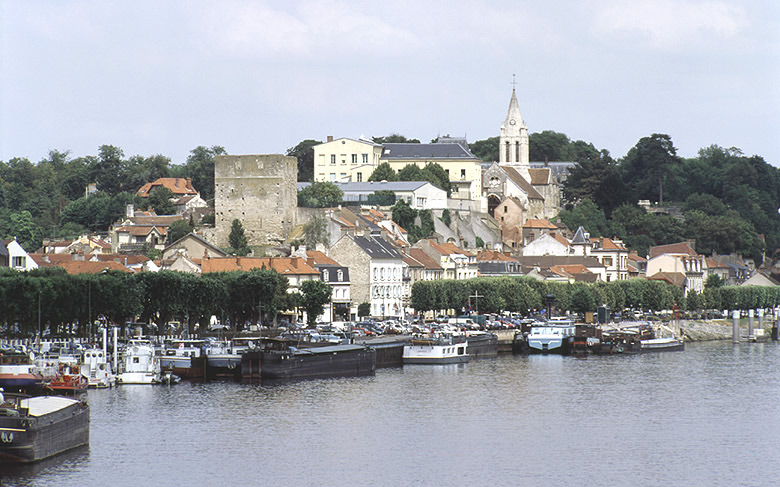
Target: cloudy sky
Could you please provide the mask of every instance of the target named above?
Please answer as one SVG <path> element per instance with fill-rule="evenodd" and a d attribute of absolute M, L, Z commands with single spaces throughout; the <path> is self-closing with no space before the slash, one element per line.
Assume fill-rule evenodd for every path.
<path fill-rule="evenodd" d="M 470 142 L 497 135 L 506 113 L 515 73 L 519 103 L 530 132 L 555 130 L 621 157 L 642 137 L 655 133 L 670 134 L 681 156 L 691 157 L 710 144 L 737 148 L 780 167 L 780 3 L 776 0 L 712 0 L 408 1 L 404 0 L 204 1 L 54 1 L 0 0 L 0 161 L 23 156 L 37 163 L 53 149 L 70 152 L 72 157 L 97 154 L 100 144 L 118 145 L 126 156 L 164 154 L 177 164 L 184 163 L 190 150 L 200 145 L 222 145 L 232 154 L 283 153 L 303 139 L 401 134 L 427 141 L 441 134 L 465 135 Z"/>

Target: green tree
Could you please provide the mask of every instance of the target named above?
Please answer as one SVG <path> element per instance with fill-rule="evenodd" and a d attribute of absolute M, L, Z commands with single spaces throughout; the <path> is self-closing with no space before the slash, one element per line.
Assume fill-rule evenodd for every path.
<path fill-rule="evenodd" d="M 561 210 L 559 215 L 561 220 L 571 229 L 575 229 L 581 226 L 593 236 L 607 236 L 612 235 L 611 226 L 606 217 L 603 210 L 590 200 L 583 200 L 571 210 Z"/>
<path fill-rule="evenodd" d="M 288 149 L 285 155 L 296 157 L 298 161 L 298 176 L 297 180 L 300 182 L 306 182 L 313 181 L 314 177 L 314 146 L 318 145 L 324 142 L 312 139 L 307 139 L 300 142 L 294 147 Z"/>
<path fill-rule="evenodd" d="M 396 200 L 396 196 L 395 192 L 387 190 L 380 190 L 375 192 L 372 194 L 368 195 L 367 202 L 369 205 L 384 206 L 391 206 L 395 204 Z"/>
<path fill-rule="evenodd" d="M 469 148 L 472 153 L 483 161 L 499 161 L 499 155 L 500 137 L 496 136 L 481 140 L 476 141 L 473 143 L 469 144 Z"/>
<path fill-rule="evenodd" d="M 327 227 L 328 221 L 326 217 L 321 214 L 317 214 L 307 223 L 303 226 L 303 241 L 307 248 L 314 250 L 317 243 L 323 243 L 326 247 L 330 245 L 330 239 Z"/>
<path fill-rule="evenodd" d="M 609 217 L 614 209 L 628 201 L 630 196 L 628 193 L 617 165 L 611 158 L 606 151 L 601 155 L 597 153 L 595 157 L 588 157 L 579 160 L 575 166 L 570 169 L 569 174 L 563 184 L 563 192 L 567 202 L 576 203 L 587 198 L 596 203 L 605 213 Z"/>
<path fill-rule="evenodd" d="M 298 205 L 303 207 L 324 208 L 333 207 L 339 204 L 343 199 L 343 191 L 336 185 L 330 182 L 315 182 L 310 185 L 298 191 Z"/>
<path fill-rule="evenodd" d="M 422 174 L 425 180 L 446 191 L 449 198 L 450 194 L 451 195 L 453 188 L 445 169 L 437 163 L 428 163 L 422 170 Z"/>
<path fill-rule="evenodd" d="M 302 303 L 307 315 L 307 323 L 309 327 L 314 327 L 316 320 L 323 312 L 324 306 L 329 303 L 332 294 L 332 290 L 331 286 L 321 281 L 315 280 L 308 280 L 301 283 Z"/>
<path fill-rule="evenodd" d="M 423 174 L 422 169 L 415 164 L 410 164 L 398 170 L 397 177 L 398 181 L 422 181 L 426 180 Z"/>
<path fill-rule="evenodd" d="M 391 143 L 420 143 L 420 139 L 409 139 L 402 135 L 395 133 L 389 134 L 391 135 L 380 137 L 372 137 L 373 141 L 378 144 Z"/>
<path fill-rule="evenodd" d="M 448 227 L 450 227 L 451 223 L 451 215 L 448 209 L 445 208 L 442 212 L 441 218 L 440 218 L 443 223 Z"/>
<path fill-rule="evenodd" d="M 565 134 L 556 132 L 550 130 L 546 130 L 539 133 L 534 133 L 529 136 L 529 159 L 533 161 L 570 161 L 574 160 L 573 154 L 569 147 L 570 145 L 570 140 Z"/>
<path fill-rule="evenodd" d="M 161 186 L 152 190 L 149 195 L 148 202 L 154 210 L 157 215 L 172 215 L 176 213 L 176 208 L 172 201 L 173 193 L 170 189 Z"/>
<path fill-rule="evenodd" d="M 409 206 L 404 199 L 399 199 L 391 209 L 392 215 L 392 220 L 403 228 L 408 230 L 414 225 L 414 221 L 417 216 L 417 211 Z"/>
<path fill-rule="evenodd" d="M 228 240 L 231 247 L 238 255 L 243 256 L 247 255 L 249 251 L 248 242 L 243 225 L 239 219 L 234 219 L 231 225 L 231 229 Z"/>
<path fill-rule="evenodd" d="M 643 137 L 626 155 L 621 161 L 621 170 L 630 190 L 640 199 L 651 199 L 656 200 L 663 205 L 664 187 L 664 181 L 670 172 L 681 164 L 681 160 L 677 155 L 671 139 L 667 134 L 653 134 L 648 137 Z"/>
<path fill-rule="evenodd" d="M 214 146 L 209 147 L 203 146 L 199 146 L 191 150 L 187 160 L 185 169 L 192 179 L 193 187 L 197 189 L 200 193 L 202 198 L 207 201 L 213 200 L 215 189 L 214 176 L 215 156 L 228 154 L 223 146 Z"/>
<path fill-rule="evenodd" d="M 372 182 L 387 181 L 398 181 L 398 177 L 396 173 L 388 163 L 384 161 L 384 163 L 379 164 L 369 177 L 368 181 Z"/>
<path fill-rule="evenodd" d="M 580 313 L 590 312 L 594 311 L 596 307 L 596 303 L 593 295 L 589 288 L 585 286 L 577 286 L 571 294 L 571 310 Z"/>
<path fill-rule="evenodd" d="M 363 302 L 358 305 L 358 316 L 361 317 L 365 317 L 370 316 L 371 312 L 371 308 L 370 303 L 366 302 Z"/>
<path fill-rule="evenodd" d="M 6 237 L 15 236 L 19 244 L 28 252 L 35 252 L 42 244 L 42 230 L 35 224 L 29 211 L 22 211 L 18 213 L 12 213 L 10 217 L 11 221 L 11 234 Z"/>
<path fill-rule="evenodd" d="M 191 232 L 192 228 L 187 221 L 182 219 L 172 222 L 168 229 L 167 238 L 167 242 L 169 245 L 177 241 Z"/>
<path fill-rule="evenodd" d="M 125 169 L 124 153 L 120 148 L 109 145 L 102 145 L 99 149 L 99 153 L 98 158 L 90 168 L 90 173 L 92 180 L 96 182 L 99 190 L 106 192 L 110 196 L 118 194 L 122 189 L 123 177 L 125 173 Z"/>

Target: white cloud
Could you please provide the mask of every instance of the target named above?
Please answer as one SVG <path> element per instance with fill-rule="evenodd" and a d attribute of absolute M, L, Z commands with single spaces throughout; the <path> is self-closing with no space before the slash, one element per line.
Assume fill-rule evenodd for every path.
<path fill-rule="evenodd" d="M 364 13 L 342 1 L 311 1 L 296 3 L 279 3 L 231 1 L 209 4 L 194 21 L 193 27 L 206 33 L 204 44 L 232 55 L 254 58 L 285 57 L 315 57 L 339 54 L 362 55 L 381 49 L 385 53 L 404 49 L 415 43 L 415 36 L 406 30 L 393 27 L 378 16 Z"/>
<path fill-rule="evenodd" d="M 747 21 L 743 8 L 721 1 L 654 0 L 612 1 L 594 3 L 595 17 L 593 26 L 596 34 L 610 38 L 635 39 L 641 43 L 653 48 L 670 48 L 681 47 L 692 41 L 710 41 L 714 39 L 727 39 L 735 37 L 745 28 Z"/>

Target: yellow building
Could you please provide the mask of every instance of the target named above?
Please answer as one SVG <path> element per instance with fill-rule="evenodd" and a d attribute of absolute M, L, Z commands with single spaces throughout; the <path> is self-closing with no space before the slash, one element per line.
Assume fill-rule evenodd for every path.
<path fill-rule="evenodd" d="M 481 185 L 482 177 L 481 160 L 470 152 L 466 142 L 441 142 L 424 144 L 416 143 L 384 143 L 380 163 L 387 162 L 396 172 L 408 165 L 415 164 L 422 170 L 429 163 L 437 163 L 447 172 L 450 182 L 453 187 L 451 198 L 478 201 L 481 197 Z"/>
<path fill-rule="evenodd" d="M 366 139 L 339 138 L 334 140 L 333 136 L 328 136 L 327 142 L 314 146 L 314 181 L 341 182 L 366 182 L 374 169 L 379 165 L 382 152 L 382 145 Z"/>

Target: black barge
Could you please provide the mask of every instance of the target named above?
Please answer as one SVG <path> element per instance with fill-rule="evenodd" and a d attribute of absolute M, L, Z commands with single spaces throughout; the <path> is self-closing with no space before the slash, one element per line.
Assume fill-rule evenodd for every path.
<path fill-rule="evenodd" d="M 32 397 L 22 394 L 0 393 L 0 461 L 0 466 L 4 464 L 36 462 L 69 450 L 89 443 L 90 410 L 86 402 L 72 398 L 57 396 L 38 396 Z"/>

